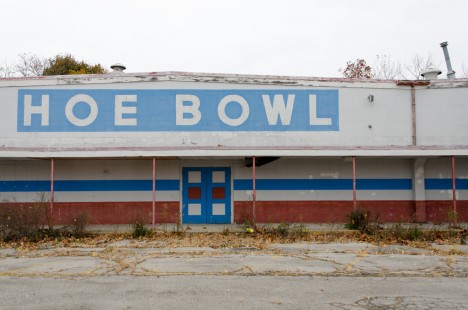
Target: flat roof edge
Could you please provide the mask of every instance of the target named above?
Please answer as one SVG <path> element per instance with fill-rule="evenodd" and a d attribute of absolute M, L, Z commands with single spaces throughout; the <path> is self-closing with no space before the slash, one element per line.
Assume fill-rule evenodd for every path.
<path fill-rule="evenodd" d="M 288 76 L 280 75 L 260 75 L 238 74 L 208 73 L 191 72 L 169 71 L 163 72 L 144 72 L 116 74 L 70 75 L 8 78 L 0 78 L 0 87 L 16 87 L 70 85 L 103 84 L 119 83 L 152 82 L 162 81 L 187 82 L 228 83 L 270 85 L 299 86 L 310 86 L 331 84 L 338 85 L 345 87 L 369 87 L 397 88 L 413 86 L 426 87 L 430 84 L 448 84 L 460 86 L 460 84 L 468 86 L 468 79 L 442 80 L 429 81 L 425 80 L 405 81 L 397 80 L 361 79 L 349 78 L 327 77 Z"/>
<path fill-rule="evenodd" d="M 468 156 L 468 147 L 455 147 L 453 148 L 414 148 L 362 149 L 357 148 L 353 149 L 249 149 L 149 149 L 127 150 L 118 149 L 96 150 L 83 149 L 79 150 L 75 149 L 71 150 L 44 150 L 16 149 L 0 151 L 0 158 L 89 158 L 114 158 L 137 157 L 209 157 L 252 156 L 305 157 L 348 157 L 352 156 L 393 157 L 421 157 L 444 156 Z"/>

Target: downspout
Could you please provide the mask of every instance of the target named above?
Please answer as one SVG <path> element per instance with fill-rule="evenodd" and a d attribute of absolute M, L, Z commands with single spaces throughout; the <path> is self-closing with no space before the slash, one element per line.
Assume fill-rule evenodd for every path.
<path fill-rule="evenodd" d="M 417 142 L 416 121 L 416 100 L 415 89 L 414 84 L 411 84 L 411 98 L 412 118 L 412 145 L 415 146 L 416 146 Z"/>
<path fill-rule="evenodd" d="M 402 81 L 398 81 L 396 82 L 397 86 L 410 86 L 411 88 L 411 102 L 412 124 L 412 146 L 416 146 L 417 144 L 417 131 L 416 110 L 416 99 L 415 86 L 427 86 L 431 84 L 430 80 L 426 80 L 408 81 L 404 80 Z"/>
<path fill-rule="evenodd" d="M 441 73 L 440 70 L 431 69 L 421 74 L 427 80 L 405 81 L 396 81 L 397 86 L 411 86 L 411 103 L 412 125 L 412 141 L 411 146 L 416 148 L 417 144 L 417 129 L 416 106 L 416 97 L 415 86 L 429 86 L 431 83 L 430 79 L 437 79 L 437 76 Z M 416 221 L 421 222 L 426 222 L 426 211 L 425 194 L 423 201 L 419 200 L 418 190 L 426 190 L 424 189 L 416 189 L 416 183 L 413 187 L 415 209 Z M 417 156 L 415 159 L 415 164 L 421 160 Z M 416 182 L 416 177 L 414 177 L 414 182 Z M 413 175 L 416 175 L 415 171 Z M 421 159 L 423 161 L 426 159 Z"/>
<path fill-rule="evenodd" d="M 253 211 L 253 223 L 256 224 L 256 158 L 254 155 L 252 159 L 253 160 L 252 169 L 252 197 L 253 201 L 252 205 Z"/>
<path fill-rule="evenodd" d="M 356 186 L 356 159 L 354 155 L 352 158 L 352 166 L 353 184 L 353 207 L 354 213 L 357 209 L 357 203 Z"/>
<path fill-rule="evenodd" d="M 50 217 L 49 228 L 53 227 L 54 223 L 53 218 L 54 198 L 55 194 L 54 189 L 54 183 L 55 165 L 54 158 L 51 158 L 51 163 L 50 188 Z"/>
<path fill-rule="evenodd" d="M 457 225 L 457 218 L 456 193 L 456 182 L 455 163 L 455 156 L 452 156 L 451 158 L 452 170 L 452 190 L 453 206 L 452 204 L 453 210 L 453 217 L 454 225 Z"/>
<path fill-rule="evenodd" d="M 155 227 L 155 212 L 156 192 L 156 159 L 154 156 L 152 159 L 152 227 L 153 231 Z"/>

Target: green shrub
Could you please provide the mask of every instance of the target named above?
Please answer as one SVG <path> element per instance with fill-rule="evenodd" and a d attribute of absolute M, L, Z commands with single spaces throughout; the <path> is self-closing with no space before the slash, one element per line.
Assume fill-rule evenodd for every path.
<path fill-rule="evenodd" d="M 412 225 L 412 226 L 408 228 L 407 233 L 407 239 L 411 241 L 419 240 L 422 236 L 422 232 L 418 226 L 414 225 Z"/>
<path fill-rule="evenodd" d="M 145 227 L 147 226 L 143 223 L 139 222 L 136 222 L 132 223 L 132 237 L 134 238 L 138 238 L 152 235 L 152 230 L 148 228 Z"/>

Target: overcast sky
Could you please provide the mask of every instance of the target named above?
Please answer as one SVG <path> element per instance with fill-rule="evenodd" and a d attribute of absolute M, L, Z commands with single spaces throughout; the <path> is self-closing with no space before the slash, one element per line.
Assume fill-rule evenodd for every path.
<path fill-rule="evenodd" d="M 42 57 L 51 57 L 57 54 L 68 53 L 92 63 L 100 63 L 107 67 L 117 61 L 125 64 L 128 72 L 174 71 L 338 77 L 342 75 L 338 71 L 347 61 L 362 58 L 372 65 L 377 55 L 389 55 L 392 59 L 408 63 L 415 54 L 426 56 L 430 53 L 442 71 L 445 79 L 446 68 L 440 43 L 447 40 L 454 70 L 461 74 L 462 62 L 468 68 L 468 0 L 394 0 L 390 1 L 364 0 L 262 0 L 169 0 L 165 1 L 133 0 L 56 0 L 0 0 L 0 62 L 16 60 L 18 54 L 29 52 Z"/>

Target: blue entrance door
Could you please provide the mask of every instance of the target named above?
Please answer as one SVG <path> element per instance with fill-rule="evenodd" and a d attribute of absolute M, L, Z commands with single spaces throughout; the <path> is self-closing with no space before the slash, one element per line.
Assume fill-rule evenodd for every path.
<path fill-rule="evenodd" d="M 182 172 L 183 176 L 183 214 L 182 219 L 184 224 L 227 224 L 231 222 L 231 199 L 230 168 L 220 167 L 222 168 L 201 168 L 185 167 Z"/>

